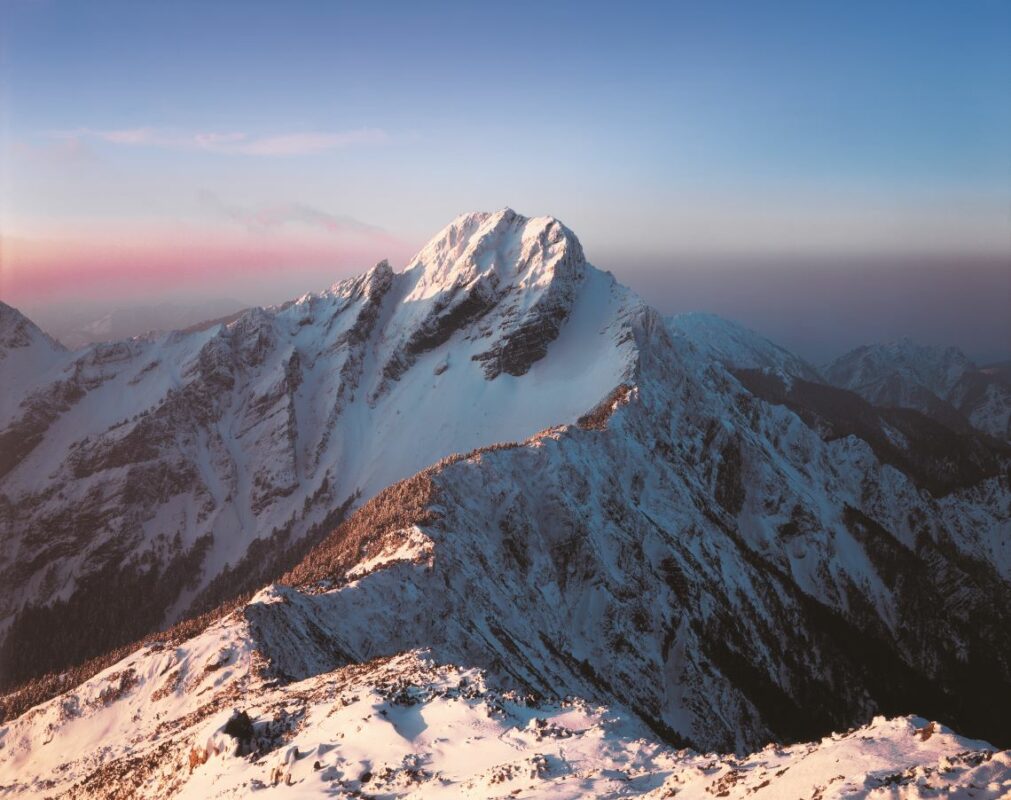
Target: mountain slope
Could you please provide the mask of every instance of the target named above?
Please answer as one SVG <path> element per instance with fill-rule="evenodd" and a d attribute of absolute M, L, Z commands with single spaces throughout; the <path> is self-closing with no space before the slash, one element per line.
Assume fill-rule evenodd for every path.
<path fill-rule="evenodd" d="M 399 276 L 386 267 L 289 307 L 252 313 L 224 328 L 123 345 L 145 353 L 134 368 L 150 363 L 150 347 L 197 347 L 185 374 L 198 375 L 128 429 L 130 464 L 190 459 L 199 476 L 218 475 L 199 454 L 222 448 L 230 468 L 205 517 L 224 507 L 255 526 L 294 504 L 303 542 L 315 545 L 278 581 L 254 596 L 153 639 L 118 660 L 26 686 L 4 702 L 10 716 L 0 727 L 0 775 L 20 793 L 239 795 L 269 780 L 291 746 L 312 748 L 320 775 L 294 753 L 284 767 L 306 792 L 490 794 L 525 770 L 531 783 L 501 789 L 614 796 L 631 772 L 643 779 L 630 790 L 668 797 L 679 781 L 716 795 L 772 786 L 808 749 L 772 755 L 702 761 L 670 747 L 746 752 L 776 741 L 801 741 L 866 723 L 872 716 L 920 713 L 1006 747 L 1011 706 L 1011 500 L 1008 450 L 988 437 L 946 429 L 915 411 L 882 412 L 848 391 L 812 383 L 770 365 L 731 370 L 609 278 L 586 265 L 574 236 L 557 223 L 504 213 L 459 217 Z M 981 756 L 932 767 L 964 745 L 946 733 L 926 752 L 916 750 L 909 721 L 875 722 L 865 735 L 884 737 L 880 751 L 858 736 L 853 751 L 830 751 L 807 785 L 781 782 L 784 792 L 831 793 L 830 758 L 843 757 L 868 776 L 853 791 L 924 785 L 918 780 L 994 780 L 999 797 L 1007 759 Z M 82 492 L 121 476 L 121 438 L 114 428 L 76 445 L 56 471 Z M 70 603 L 17 615 L 5 662 L 30 673 L 17 654 L 44 654 L 55 624 L 87 628 Z M 41 443 L 9 472 L 5 487 L 25 481 L 70 420 L 58 416 Z M 216 600 L 265 574 L 256 560 L 275 557 L 280 538 L 260 545 Z M 170 380 L 172 360 L 141 373 L 110 367 L 108 382 Z M 104 579 L 110 603 L 89 609 L 97 615 L 128 600 L 121 571 Z M 105 508 L 135 510 L 155 482 L 146 478 Z M 241 752 L 223 731 L 234 707 L 249 708 L 250 720 L 236 717 Z M 96 351 L 90 351 L 80 386 L 98 391 Z M 389 485 L 445 452 L 467 451 L 470 438 L 479 446 Z M 468 755 L 483 753 L 470 771 L 457 764 L 461 736 Z M 183 492 L 160 502 L 193 511 L 193 497 Z M 305 479 L 323 467 L 340 492 Z M 479 726 L 471 701 L 486 707 L 494 723 Z M 192 586 L 176 602 L 177 612 L 201 598 Z M 354 486 L 369 500 L 350 513 Z M 520 704 L 537 709 L 532 732 Z M 495 741 L 523 754 L 515 764 Z M 203 564 L 222 547 L 216 533 Z M 139 587 L 159 584 L 141 570 Z M 35 534 L 45 548 L 60 541 Z"/>
<path fill-rule="evenodd" d="M 951 390 L 947 397 L 948 401 L 961 411 L 974 427 L 995 437 L 1011 442 L 1011 380 L 1007 375 L 996 370 L 980 369 L 966 373 Z"/>
<path fill-rule="evenodd" d="M 688 312 L 667 317 L 668 326 L 674 335 L 683 336 L 699 349 L 704 357 L 718 361 L 731 369 L 763 369 L 782 376 L 798 377 L 811 382 L 820 382 L 822 378 L 815 367 L 759 334 L 734 322 L 710 313 Z"/>
<path fill-rule="evenodd" d="M 428 646 L 441 661 L 481 665 L 546 694 L 572 692 L 607 703 L 619 698 L 659 728 L 708 747 L 748 747 L 776 737 L 800 738 L 873 712 L 926 704 L 996 738 L 1009 711 L 986 695 L 960 691 L 975 676 L 1009 686 L 1008 662 L 990 663 L 988 654 L 1011 652 L 1002 620 L 1009 596 L 1007 484 L 997 464 L 972 487 L 932 498 L 907 475 L 880 462 L 860 438 L 825 439 L 793 413 L 748 394 L 731 376 L 677 348 L 652 312 L 644 312 L 635 328 L 640 353 L 633 384 L 604 402 L 612 417 L 588 416 L 581 427 L 547 432 L 523 447 L 499 449 L 438 467 L 340 529 L 286 579 L 311 591 L 249 613 L 283 611 L 283 622 L 262 623 L 265 631 L 313 630 L 338 649 L 315 648 L 309 636 L 283 646 L 267 641 L 280 676 L 307 677 L 306 664 L 325 665 Z M 392 557 L 408 541 L 430 541 L 432 569 L 419 571 Z M 386 567 L 341 589 L 365 562 Z M 380 510 L 385 504 L 405 511 L 386 524 Z M 320 581 L 338 581 L 319 596 L 313 592 Z"/>
<path fill-rule="evenodd" d="M 798 378 L 780 377 L 762 370 L 734 370 L 735 376 L 756 396 L 771 403 L 785 405 L 796 413 L 825 438 L 836 439 L 853 435 L 865 441 L 880 460 L 901 470 L 919 486 L 940 497 L 955 489 L 973 486 L 988 475 L 999 474 L 1002 462 L 1011 453 L 1010 449 L 969 428 L 960 433 L 922 413 L 903 408 L 874 406 L 853 392 L 819 383 L 808 382 Z"/>
<path fill-rule="evenodd" d="M 892 343 L 860 347 L 840 357 L 823 368 L 824 377 L 834 385 L 854 391 L 877 406 L 914 408 L 957 430 L 965 430 L 969 425 L 1003 440 L 1011 440 L 1011 385 L 998 374 L 979 369 L 964 353 L 953 347 L 943 348 L 918 345 L 907 339 Z"/>
<path fill-rule="evenodd" d="M 451 453 L 498 441 L 521 439 L 548 425 L 573 420 L 623 378 L 630 360 L 623 319 L 640 302 L 611 278 L 587 265 L 577 238 L 552 218 L 527 219 L 509 211 L 461 216 L 433 239 L 401 274 L 384 263 L 362 276 L 278 308 L 254 309 L 228 325 L 92 347 L 76 355 L 43 353 L 42 378 L 8 370 L 7 413 L 0 421 L 4 458 L 0 472 L 0 617 L 0 675 L 7 684 L 97 653 L 266 582 L 292 564 L 357 501 Z M 20 355 L 8 344 L 4 365 Z"/>
<path fill-rule="evenodd" d="M 487 797 L 519 788 L 546 795 L 610 796 L 619 790 L 662 798 L 675 788 L 706 794 L 768 789 L 849 793 L 882 787 L 986 781 L 996 798 L 1009 778 L 1006 755 L 989 758 L 982 743 L 966 743 L 920 721 L 875 721 L 871 728 L 814 745 L 719 759 L 672 751 L 658 742 L 747 752 L 773 740 L 809 738 L 864 722 L 877 712 L 907 713 L 914 708 L 997 738 L 1009 714 L 1008 630 L 1007 483 L 996 474 L 937 498 L 919 489 L 910 476 L 879 461 L 859 437 L 825 438 L 792 410 L 753 395 L 729 373 L 672 339 L 655 313 L 642 308 L 629 322 L 636 353 L 633 372 L 575 425 L 549 429 L 521 445 L 498 446 L 451 458 L 377 494 L 283 579 L 192 638 L 151 644 L 82 685 L 0 727 L 0 770 L 24 793 L 41 786 L 100 797 L 148 786 L 157 795 L 235 796 L 287 774 L 307 794 L 333 791 Z M 253 733 L 241 750 L 223 731 L 235 708 L 248 709 Z M 435 666 L 418 664 L 410 654 L 423 651 Z M 590 702 L 560 701 L 572 693 Z"/>

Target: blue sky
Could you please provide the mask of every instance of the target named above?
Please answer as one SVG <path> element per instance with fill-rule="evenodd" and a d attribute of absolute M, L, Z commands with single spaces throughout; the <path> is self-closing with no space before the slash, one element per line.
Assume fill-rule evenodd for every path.
<path fill-rule="evenodd" d="M 696 302 L 726 313 L 727 282 L 760 281 L 770 262 L 796 270 L 796 301 L 802 305 L 805 274 L 845 271 L 847 261 L 880 264 L 899 292 L 916 262 L 949 259 L 953 269 L 972 269 L 976 295 L 948 298 L 964 310 L 943 331 L 925 327 L 934 314 L 895 334 L 964 338 L 977 351 L 1009 331 L 998 318 L 978 319 L 979 300 L 1009 288 L 1000 268 L 1011 254 L 1011 3 L 995 0 L 955 2 L 444 3 L 93 2 L 2 0 L 1 218 L 4 241 L 0 296 L 36 306 L 59 294 L 61 276 L 74 275 L 100 295 L 111 279 L 119 292 L 157 292 L 180 258 L 182 278 L 218 292 L 235 287 L 236 269 L 257 302 L 322 287 L 380 253 L 401 261 L 452 217 L 465 210 L 511 206 L 524 214 L 556 214 L 580 235 L 590 258 L 677 311 L 679 278 Z M 768 308 L 749 308 L 743 298 L 732 305 L 736 315 L 769 328 Z M 892 335 L 884 318 L 866 324 L 867 335 Z"/>

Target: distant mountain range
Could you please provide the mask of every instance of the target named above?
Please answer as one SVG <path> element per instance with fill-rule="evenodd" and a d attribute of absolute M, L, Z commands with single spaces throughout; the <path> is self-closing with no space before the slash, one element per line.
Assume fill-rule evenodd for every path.
<path fill-rule="evenodd" d="M 1005 441 L 1011 441 L 1011 361 L 979 366 L 957 348 L 918 345 L 906 338 L 897 342 L 859 347 L 818 368 L 747 328 L 712 314 L 686 313 L 670 317 L 669 322 L 673 330 L 696 343 L 702 352 L 733 369 L 760 369 L 852 391 L 874 405 L 884 408 L 904 408 L 917 410 L 957 431 L 965 431 L 973 428 Z"/>
<path fill-rule="evenodd" d="M 506 210 L 457 217 L 399 273 L 384 262 L 357 278 L 277 308 L 252 309 L 227 322 L 68 352 L 14 309 L 0 305 L 0 680 L 8 691 L 0 731 L 0 782 L 11 795 L 241 796 L 279 777 L 334 796 L 508 796 L 512 791 L 587 796 L 745 796 L 767 787 L 776 796 L 846 796 L 929 777 L 940 786 L 1011 785 L 1011 759 L 927 721 L 932 718 L 1003 747 L 1011 744 L 1011 509 L 1008 373 L 979 368 L 957 351 L 898 344 L 861 348 L 820 369 L 735 323 L 700 313 L 665 318 L 586 259 L 575 235 L 551 217 L 529 219 Z M 795 748 L 759 750 L 770 743 L 811 740 L 866 724 L 869 728 Z M 756 754 L 704 758 L 680 748 Z"/>
<path fill-rule="evenodd" d="M 1011 371 L 1006 363 L 980 368 L 958 349 L 920 346 L 906 339 L 892 344 L 861 347 L 823 367 L 825 378 L 833 384 L 856 392 L 875 405 L 914 408 L 957 429 L 968 425 L 1004 440 L 1011 439 Z"/>
<path fill-rule="evenodd" d="M 51 336 L 69 349 L 81 349 L 96 344 L 183 329 L 208 321 L 233 317 L 248 307 L 239 301 L 222 298 L 171 301 L 148 305 L 142 304 L 117 307 L 104 307 L 86 303 L 43 310 L 35 320 Z"/>

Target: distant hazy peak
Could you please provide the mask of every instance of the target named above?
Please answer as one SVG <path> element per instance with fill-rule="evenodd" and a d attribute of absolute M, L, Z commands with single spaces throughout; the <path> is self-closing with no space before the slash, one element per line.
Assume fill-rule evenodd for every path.
<path fill-rule="evenodd" d="M 864 387 L 868 388 L 897 375 L 907 382 L 914 382 L 942 397 L 968 372 L 978 370 L 973 361 L 956 347 L 922 345 L 906 337 L 895 341 L 861 346 L 841 356 L 823 367 L 822 372 L 830 382 L 857 391 Z"/>
<path fill-rule="evenodd" d="M 922 345 L 905 338 L 894 342 L 858 347 L 825 366 L 822 371 L 829 383 L 855 392 L 876 405 L 917 409 L 956 429 L 967 424 L 1001 439 L 1011 439 L 1011 387 L 999 369 L 991 370 L 981 369 L 957 347 Z"/>

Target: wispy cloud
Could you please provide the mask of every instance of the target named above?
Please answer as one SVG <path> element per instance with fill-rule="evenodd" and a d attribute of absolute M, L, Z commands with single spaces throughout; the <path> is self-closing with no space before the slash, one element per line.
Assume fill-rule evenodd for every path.
<path fill-rule="evenodd" d="M 224 203 L 213 192 L 203 191 L 199 196 L 202 204 L 220 216 L 242 225 L 253 232 L 277 228 L 288 223 L 299 223 L 322 230 L 328 233 L 353 233 L 357 234 L 388 235 L 383 229 L 361 221 L 349 216 L 334 214 L 297 202 L 288 202 L 252 207 L 237 206 Z"/>
<path fill-rule="evenodd" d="M 116 145 L 180 150 L 201 151 L 231 155 L 262 156 L 289 156 L 310 155 L 357 146 L 383 144 L 391 138 L 383 129 L 367 128 L 336 132 L 288 132 L 265 136 L 255 136 L 239 131 L 224 131 L 179 132 L 149 127 L 101 130 L 88 128 L 51 132 L 50 137 L 67 140 L 93 139 Z"/>
<path fill-rule="evenodd" d="M 292 133 L 266 137 L 237 144 L 237 151 L 247 155 L 291 155 L 308 154 L 360 145 L 384 144 L 390 138 L 386 132 L 378 129 L 362 129 L 338 133 Z"/>

